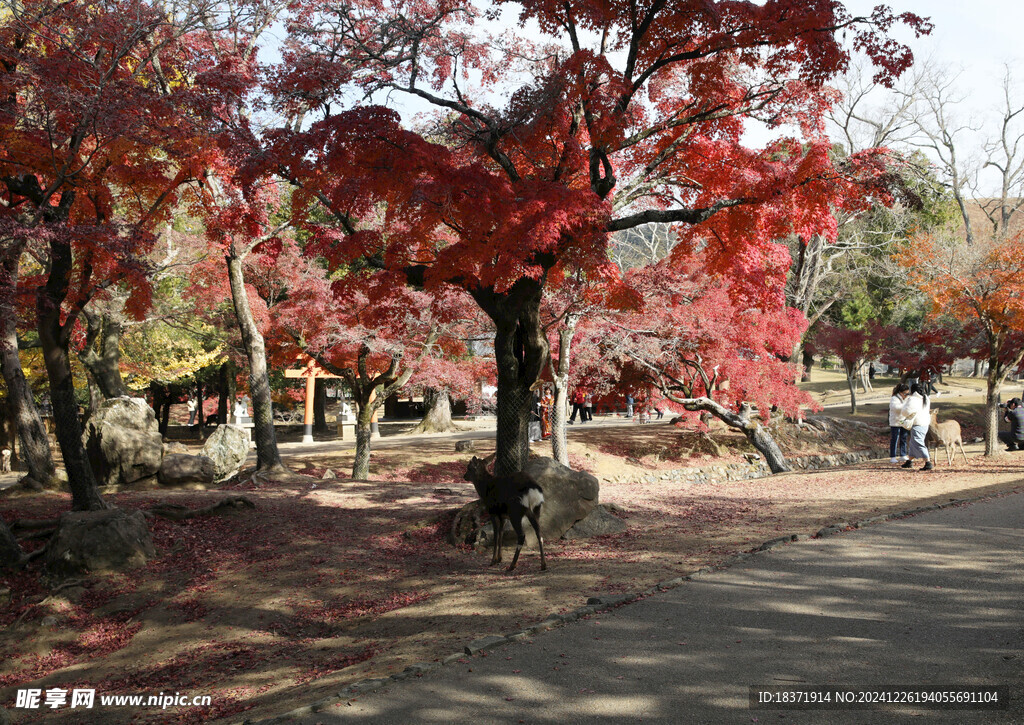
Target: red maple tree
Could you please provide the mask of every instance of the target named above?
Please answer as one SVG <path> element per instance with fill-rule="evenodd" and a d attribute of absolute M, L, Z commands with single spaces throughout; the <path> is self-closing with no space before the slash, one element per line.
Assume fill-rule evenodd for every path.
<path fill-rule="evenodd" d="M 253 180 L 270 173 L 283 175 L 299 187 L 294 204 L 296 224 L 315 237 L 321 253 L 336 266 L 360 262 L 400 272 L 414 286 L 460 285 L 494 321 L 498 387 L 498 470 L 517 470 L 525 461 L 531 394 L 545 368 L 549 349 L 540 312 L 543 289 L 560 284 L 569 270 L 581 270 L 595 281 L 619 274 L 608 262 L 607 234 L 655 221 L 682 225 L 680 253 L 704 248 L 710 271 L 756 272 L 773 232 L 828 233 L 830 188 L 837 178 L 822 131 L 822 114 L 832 96 L 824 84 L 849 60 L 839 35 L 847 31 L 877 65 L 879 80 L 890 81 L 911 63 L 911 53 L 885 34 L 895 21 L 926 33 L 928 24 L 910 13 L 897 18 L 882 6 L 866 17 L 851 17 L 838 2 L 701 2 L 639 6 L 603 2 L 523 3 L 520 19 L 541 29 L 533 40 L 514 36 L 496 42 L 474 24 L 479 11 L 470 3 L 356 2 L 328 10 L 316 3 L 294 3 L 285 61 L 267 89 L 278 110 L 310 120 L 300 131 L 292 124 L 267 135 L 248 172 Z M 337 112 L 352 102 L 353 90 L 373 99 L 398 92 L 431 104 L 442 113 L 422 134 L 404 128 L 394 113 L 370 105 Z M 745 118 L 798 125 L 804 138 L 779 141 L 762 150 L 747 149 L 739 141 Z M 501 109 L 493 103 L 499 86 L 510 93 Z M 875 163 L 870 153 L 850 162 Z"/>
<path fill-rule="evenodd" d="M 608 316 L 599 343 L 605 357 L 613 361 L 621 371 L 616 378 L 625 389 L 645 390 L 653 386 L 668 400 L 695 414 L 701 412 L 712 414 L 743 433 L 764 456 L 773 472 L 789 470 L 783 455 L 764 425 L 773 409 L 798 418 L 802 407 L 814 407 L 813 399 L 795 386 L 793 366 L 784 362 L 807 325 L 801 313 L 785 306 L 780 287 L 776 294 L 765 294 L 723 276 L 708 275 L 705 261 L 699 255 L 684 265 L 680 260 L 631 271 L 629 281 L 642 295 L 643 303 L 639 310 Z"/>
<path fill-rule="evenodd" d="M 202 133 L 223 88 L 217 66 L 212 63 L 196 30 L 202 26 L 202 13 L 186 7 L 174 12 L 140 0 L 86 0 L 68 3 L 51 0 L 31 0 L 7 6 L 0 22 L 0 224 L 2 236 L 15 242 L 5 253 L 18 257 L 25 252 L 35 258 L 43 274 L 22 278 L 21 285 L 36 288 L 36 323 L 49 381 L 57 435 L 76 510 L 105 508 L 85 456 L 69 358 L 69 344 L 85 303 L 115 284 L 128 292 L 127 313 L 139 316 L 151 301 L 145 259 L 159 227 L 165 223 L 181 186 L 197 178 L 209 143 Z"/>

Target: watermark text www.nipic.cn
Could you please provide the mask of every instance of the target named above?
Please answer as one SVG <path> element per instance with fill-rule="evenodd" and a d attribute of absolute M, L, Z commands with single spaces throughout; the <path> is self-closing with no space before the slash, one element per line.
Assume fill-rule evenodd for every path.
<path fill-rule="evenodd" d="M 198 706 L 209 707 L 213 698 L 209 695 L 190 696 L 179 693 L 161 693 L 154 695 L 101 695 L 97 697 L 95 689 L 76 689 L 51 688 L 47 689 L 17 689 L 15 708 L 28 709 L 91 709 L 95 707 L 141 707 L 166 709 L 170 707 L 191 707 Z"/>

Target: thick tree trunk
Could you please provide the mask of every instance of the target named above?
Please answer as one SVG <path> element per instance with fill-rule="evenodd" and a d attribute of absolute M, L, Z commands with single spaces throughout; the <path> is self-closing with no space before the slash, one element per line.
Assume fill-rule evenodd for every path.
<path fill-rule="evenodd" d="M 805 348 L 802 353 L 802 359 L 804 372 L 801 379 L 804 383 L 810 381 L 810 372 L 813 365 L 814 359 L 813 353 L 808 352 Z"/>
<path fill-rule="evenodd" d="M 119 347 L 123 326 L 110 312 L 85 312 L 87 323 L 87 339 L 84 351 L 78 355 L 79 359 L 88 372 L 104 399 L 109 399 L 122 396 L 132 396 L 131 392 L 125 384 L 120 372 L 120 352 Z"/>
<path fill-rule="evenodd" d="M 314 390 L 314 413 L 313 426 L 314 432 L 321 434 L 326 434 L 328 430 L 326 418 L 326 380 L 322 378 L 315 379 Z"/>
<path fill-rule="evenodd" d="M 496 324 L 495 353 L 497 369 L 497 453 L 495 467 L 496 475 L 509 475 L 523 469 L 529 457 L 529 423 L 533 389 L 548 361 L 548 343 L 540 320 L 541 282 L 528 278 L 518 280 L 506 293 L 499 294 L 490 289 L 479 289 L 472 291 L 474 298 Z"/>
<path fill-rule="evenodd" d="M 150 382 L 150 395 L 152 399 L 152 405 L 161 435 L 166 435 L 166 430 L 161 425 L 163 411 L 166 404 L 167 394 L 165 385 L 155 381 Z"/>
<path fill-rule="evenodd" d="M 234 307 L 249 365 L 249 391 L 252 399 L 254 428 L 253 435 L 257 450 L 257 470 L 262 471 L 284 468 L 278 448 L 273 420 L 271 392 L 264 340 L 256 325 L 246 293 L 241 259 L 230 253 L 226 258 Z"/>
<path fill-rule="evenodd" d="M 4 520 L 0 517 L 0 570 L 9 569 L 15 569 L 21 566 L 24 560 L 24 553 L 10 529 Z"/>
<path fill-rule="evenodd" d="M 773 438 L 763 426 L 756 422 L 751 422 L 743 431 L 751 445 L 764 457 L 772 473 L 788 472 L 790 469 L 781 450 Z"/>
<path fill-rule="evenodd" d="M 99 387 L 94 380 L 92 375 L 88 371 L 86 375 L 89 399 L 89 404 L 83 424 L 83 426 L 87 424 L 88 420 L 99 410 L 104 398 Z"/>
<path fill-rule="evenodd" d="M 165 395 L 162 409 L 158 425 L 161 435 L 166 436 L 169 426 L 169 415 L 175 394 L 170 386 L 164 386 Z"/>
<path fill-rule="evenodd" d="M 983 362 L 979 359 L 974 360 L 973 369 L 971 376 L 976 378 L 981 376 L 981 373 Z"/>
<path fill-rule="evenodd" d="M 415 434 L 426 433 L 444 433 L 463 430 L 452 421 L 450 398 L 447 391 L 441 390 L 428 389 L 424 394 L 428 407 L 423 419 L 411 432 Z"/>
<path fill-rule="evenodd" d="M 54 238 L 50 243 L 50 269 L 46 283 L 38 288 L 36 302 L 38 331 L 49 382 L 55 429 L 72 495 L 72 509 L 77 510 L 99 510 L 109 508 L 100 495 L 85 452 L 72 375 L 68 346 L 68 335 L 60 320 L 62 305 L 67 293 L 72 266 L 72 251 L 69 243 Z M 74 324 L 70 319 L 64 324 Z"/>
<path fill-rule="evenodd" d="M 21 366 L 18 350 L 15 309 L 12 299 L 0 306 L 0 371 L 5 381 L 8 393 L 8 403 L 19 441 L 21 457 L 29 477 L 44 485 L 51 483 L 55 476 L 55 467 L 50 446 L 49 438 Z M 18 276 L 18 258 L 12 253 L 13 259 L 5 260 L 1 273 L 3 278 L 0 282 L 5 287 L 12 288 Z"/>
<path fill-rule="evenodd" d="M 986 420 L 985 433 L 985 456 L 998 456 L 1001 452 L 998 435 L 1000 423 L 1000 417 L 999 399 L 1001 391 L 1002 377 L 1000 373 L 998 362 L 990 362 L 987 382 L 985 416 Z"/>
<path fill-rule="evenodd" d="M 554 400 L 552 414 L 552 457 L 562 465 L 569 466 L 567 443 L 567 425 L 569 378 L 571 359 L 571 346 L 575 331 L 581 315 L 570 312 L 566 317 L 564 326 L 559 330 L 559 357 L 557 370 L 553 371 L 554 389 Z"/>
<path fill-rule="evenodd" d="M 356 418 L 355 431 L 356 440 L 355 455 L 352 473 L 352 478 L 361 481 L 367 480 L 369 475 L 369 465 L 371 454 L 372 422 L 373 410 L 371 405 L 360 403 Z"/>

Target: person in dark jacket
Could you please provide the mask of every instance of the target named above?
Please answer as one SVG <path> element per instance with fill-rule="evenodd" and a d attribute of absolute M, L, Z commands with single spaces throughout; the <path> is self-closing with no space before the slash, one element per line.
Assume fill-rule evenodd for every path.
<path fill-rule="evenodd" d="M 1009 431 L 999 431 L 999 437 L 1007 446 L 1008 451 L 1024 450 L 1024 407 L 1020 398 L 1013 398 L 1007 402 L 1004 411 L 1003 419 L 1009 423 Z"/>

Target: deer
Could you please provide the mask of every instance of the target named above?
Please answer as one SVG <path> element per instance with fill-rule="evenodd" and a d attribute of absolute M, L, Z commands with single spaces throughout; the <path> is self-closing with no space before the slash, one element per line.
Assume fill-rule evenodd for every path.
<path fill-rule="evenodd" d="M 539 527 L 539 518 L 544 497 L 542 488 L 532 476 L 521 471 L 505 476 L 493 475 L 487 471 L 488 460 L 473 456 L 463 479 L 472 482 L 489 514 L 494 534 L 494 546 L 491 565 L 502 563 L 502 542 L 505 518 L 508 518 L 517 536 L 517 545 L 512 562 L 508 568 L 509 573 L 515 569 L 525 538 L 523 519 L 527 519 L 535 531 L 540 549 L 541 572 L 547 569 L 542 540 Z"/>
<path fill-rule="evenodd" d="M 936 454 L 939 443 L 943 445 L 947 456 L 947 464 L 951 467 L 957 444 L 964 458 L 966 464 L 970 464 L 963 447 L 961 429 L 958 422 L 954 420 L 949 420 L 939 423 L 937 417 L 937 410 L 932 407 L 930 424 L 926 439 L 926 444 L 930 443 Z"/>

